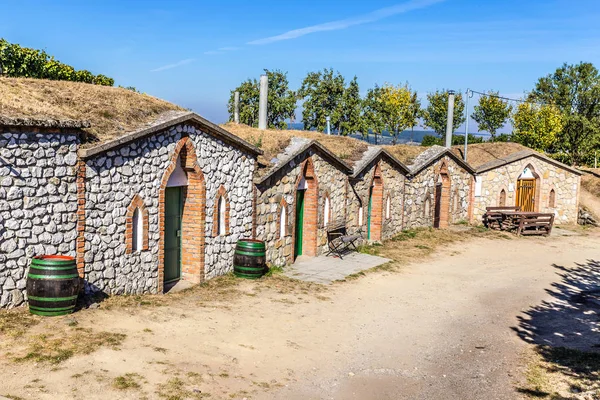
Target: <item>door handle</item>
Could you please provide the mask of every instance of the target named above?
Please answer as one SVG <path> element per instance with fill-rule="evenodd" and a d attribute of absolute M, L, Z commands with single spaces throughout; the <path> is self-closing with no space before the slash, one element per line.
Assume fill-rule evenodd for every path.
<path fill-rule="evenodd" d="M 176 236 L 179 237 L 181 237 L 181 230 L 177 230 L 176 232 Z"/>

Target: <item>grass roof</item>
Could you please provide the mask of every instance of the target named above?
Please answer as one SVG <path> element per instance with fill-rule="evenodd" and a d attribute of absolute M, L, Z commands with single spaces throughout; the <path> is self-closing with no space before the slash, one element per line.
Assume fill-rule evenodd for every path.
<path fill-rule="evenodd" d="M 102 142 L 114 139 L 124 134 L 138 130 L 156 121 L 161 114 L 170 111 L 184 111 L 181 107 L 157 98 L 122 88 L 110 87 L 76 82 L 21 78 L 5 78 L 0 78 L 0 116 L 12 118 L 24 118 L 90 121 L 91 127 L 84 130 L 90 134 L 90 141 Z"/>
<path fill-rule="evenodd" d="M 368 149 L 368 144 L 363 141 L 349 137 L 333 135 L 327 135 L 323 133 L 313 131 L 291 130 L 280 130 L 268 129 L 264 131 L 241 124 L 229 123 L 222 125 L 223 128 L 264 151 L 264 155 L 258 157 L 260 162 L 266 165 L 271 165 L 271 160 L 281 153 L 290 144 L 292 137 L 299 137 L 316 140 L 335 155 L 350 165 L 361 159 L 363 154 Z"/>
<path fill-rule="evenodd" d="M 407 166 L 413 163 L 417 156 L 424 152 L 428 147 L 417 146 L 413 145 L 400 144 L 396 145 L 387 145 L 382 147 L 386 150 L 401 162 Z"/>
<path fill-rule="evenodd" d="M 512 154 L 525 150 L 531 150 L 531 149 L 518 143 L 508 142 L 485 142 L 487 143 L 469 144 L 467 154 L 468 158 L 467 161 L 472 167 L 476 169 L 489 162 L 504 158 Z M 462 160 L 464 153 L 464 146 L 453 146 L 453 150 Z"/>

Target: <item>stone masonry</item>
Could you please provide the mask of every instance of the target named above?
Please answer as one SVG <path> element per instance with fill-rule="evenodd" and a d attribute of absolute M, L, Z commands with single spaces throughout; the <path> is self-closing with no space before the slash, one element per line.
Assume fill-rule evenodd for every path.
<path fill-rule="evenodd" d="M 28 127 L 0 128 L 0 151 L 0 307 L 12 307 L 21 305 L 26 299 L 26 272 L 32 256 L 46 254 L 62 254 L 75 256 L 77 233 L 77 150 L 79 139 L 76 131 L 65 129 L 40 129 Z"/>

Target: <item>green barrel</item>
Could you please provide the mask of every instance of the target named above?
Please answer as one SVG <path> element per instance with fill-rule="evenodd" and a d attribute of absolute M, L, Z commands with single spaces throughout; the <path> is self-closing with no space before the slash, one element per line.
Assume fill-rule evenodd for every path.
<path fill-rule="evenodd" d="M 234 274 L 239 277 L 249 279 L 257 279 L 261 277 L 266 273 L 265 254 L 265 244 L 263 241 L 248 239 L 242 239 L 237 242 L 234 257 Z"/>
<path fill-rule="evenodd" d="M 45 316 L 56 316 L 69 314 L 73 312 L 76 304 L 79 291 L 80 280 L 77 269 L 76 261 L 73 257 L 53 255 L 44 255 L 33 257 L 27 278 L 27 293 L 30 313 Z"/>

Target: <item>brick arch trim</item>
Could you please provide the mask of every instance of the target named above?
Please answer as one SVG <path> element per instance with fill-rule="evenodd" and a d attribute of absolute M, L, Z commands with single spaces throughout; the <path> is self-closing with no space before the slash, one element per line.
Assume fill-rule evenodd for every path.
<path fill-rule="evenodd" d="M 384 182 L 381 167 L 381 160 L 375 166 L 373 176 L 371 183 L 372 191 L 371 216 L 370 223 L 371 224 L 370 231 L 370 239 L 373 241 L 382 241 L 382 234 L 384 218 Z M 368 198 L 367 200 L 367 208 L 368 206 Z"/>
<path fill-rule="evenodd" d="M 199 283 L 204 280 L 205 257 L 205 240 L 206 194 L 205 179 L 201 169 L 197 162 L 197 154 L 192 140 L 188 137 L 183 137 L 176 145 L 163 175 L 159 190 L 159 256 L 158 279 L 158 292 L 163 292 L 164 286 L 164 227 L 165 205 L 165 194 L 166 186 L 170 176 L 176 168 L 179 159 L 181 159 L 181 166 L 188 175 L 188 184 L 183 191 L 182 236 L 182 255 L 181 259 L 182 279 L 195 283 Z"/>
<path fill-rule="evenodd" d="M 136 208 L 142 214 L 142 226 L 137 228 L 142 230 L 137 234 L 142 234 L 142 248 L 138 250 L 144 251 L 149 249 L 149 213 L 142 198 L 136 193 L 126 211 L 126 233 L 125 237 L 126 241 L 126 253 L 129 254 L 133 253 L 133 226 L 134 224 L 133 219 Z"/>
<path fill-rule="evenodd" d="M 300 173 L 295 184 L 294 199 L 295 202 L 298 187 L 303 177 L 306 180 L 308 187 L 305 194 L 304 201 L 304 218 L 303 241 L 303 254 L 307 256 L 316 256 L 318 251 L 317 246 L 318 201 L 319 193 L 319 183 L 318 178 L 315 172 L 314 163 L 311 156 L 309 157 L 301 164 Z M 294 222 L 291 258 L 293 262 L 294 254 L 293 248 L 296 238 L 295 225 L 296 214 L 294 212 Z"/>
<path fill-rule="evenodd" d="M 230 203 L 228 197 L 227 192 L 224 186 L 225 185 L 221 185 L 217 191 L 214 204 L 213 215 L 213 237 L 219 236 L 219 205 L 221 198 L 225 200 L 224 220 L 225 224 L 225 231 L 224 235 L 230 235 Z"/>

